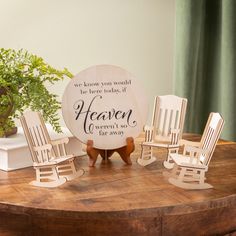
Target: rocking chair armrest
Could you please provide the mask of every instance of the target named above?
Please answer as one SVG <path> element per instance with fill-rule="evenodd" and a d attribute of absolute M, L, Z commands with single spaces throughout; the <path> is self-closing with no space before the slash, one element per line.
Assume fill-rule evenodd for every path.
<path fill-rule="evenodd" d="M 52 145 L 50 144 L 44 144 L 46 145 L 38 146 L 33 147 L 33 150 L 37 152 L 43 151 L 47 151 L 45 150 L 51 151 L 52 149 Z"/>
<path fill-rule="evenodd" d="M 179 134 L 180 133 L 180 129 L 170 129 L 171 136 L 173 134 Z"/>
<path fill-rule="evenodd" d="M 170 131 L 170 135 L 171 139 L 169 140 L 171 140 L 171 144 L 175 144 L 175 145 L 179 144 L 179 137 L 180 129 L 171 129 Z"/>
<path fill-rule="evenodd" d="M 184 151 L 189 152 L 200 153 L 204 152 L 204 150 L 198 147 L 189 145 L 185 145 L 184 147 Z"/>
<path fill-rule="evenodd" d="M 153 126 L 151 126 L 145 125 L 144 128 L 145 133 L 147 131 L 153 131 Z"/>
<path fill-rule="evenodd" d="M 191 146 L 187 145 L 185 145 L 184 148 L 184 153 L 188 152 L 189 154 L 190 152 L 190 156 L 195 156 L 194 154 L 196 153 L 200 155 L 206 155 L 208 152 L 208 150 L 204 150 L 198 147 Z"/>
<path fill-rule="evenodd" d="M 69 138 L 67 137 L 63 138 L 54 140 L 51 140 L 51 143 L 54 147 L 54 145 L 67 144 L 69 142 Z"/>
<path fill-rule="evenodd" d="M 199 147 L 200 146 L 200 142 L 195 142 L 187 140 L 181 139 L 179 142 L 181 146 L 186 145 L 186 146 L 190 146 Z"/>
<path fill-rule="evenodd" d="M 198 147 L 190 146 L 186 145 L 184 148 L 184 154 L 185 156 L 187 151 L 189 153 L 190 163 L 193 163 L 193 160 L 197 158 L 197 163 L 195 164 L 200 165 L 198 164 L 202 165 L 203 164 L 203 160 L 201 160 L 202 156 L 204 159 L 204 154 L 205 156 L 208 152 L 208 150 L 204 150 Z"/>
<path fill-rule="evenodd" d="M 153 126 L 144 125 L 146 126 L 144 126 L 145 136 L 145 142 L 150 142 L 152 140 L 153 134 Z"/>

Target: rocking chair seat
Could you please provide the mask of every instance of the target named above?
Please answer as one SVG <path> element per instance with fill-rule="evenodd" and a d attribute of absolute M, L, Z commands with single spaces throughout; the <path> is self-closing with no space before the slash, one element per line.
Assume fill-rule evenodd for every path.
<path fill-rule="evenodd" d="M 207 166 L 203 164 L 197 164 L 198 162 L 197 158 L 193 158 L 188 156 L 186 156 L 179 154 L 172 154 L 170 155 L 171 157 L 178 166 L 188 167 L 204 169 L 207 169 Z"/>
<path fill-rule="evenodd" d="M 177 144 L 170 144 L 170 142 L 159 141 L 157 142 L 151 141 L 153 142 L 143 142 L 142 145 L 147 146 L 157 147 L 170 148 L 177 148 L 181 145 Z"/>
<path fill-rule="evenodd" d="M 73 155 L 69 155 L 65 157 L 58 157 L 49 161 L 41 163 L 34 163 L 33 166 L 37 166 L 38 167 L 42 166 L 43 167 L 47 166 L 56 165 L 72 159 L 74 157 Z"/>

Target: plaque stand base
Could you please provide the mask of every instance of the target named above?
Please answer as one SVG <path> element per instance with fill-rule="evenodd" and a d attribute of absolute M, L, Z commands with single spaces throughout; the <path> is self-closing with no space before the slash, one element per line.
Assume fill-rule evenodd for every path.
<path fill-rule="evenodd" d="M 106 161 L 107 161 L 109 157 L 111 157 L 114 152 L 117 152 L 125 163 L 129 165 L 132 165 L 131 158 L 130 160 L 130 155 L 134 150 L 135 149 L 134 140 L 132 137 L 128 137 L 126 140 L 127 145 L 120 148 L 110 150 L 98 149 L 93 147 L 93 140 L 88 140 L 87 142 L 87 146 L 86 150 L 89 157 L 89 167 L 93 167 L 95 164 L 97 160 L 98 155 L 100 154 L 102 158 Z"/>

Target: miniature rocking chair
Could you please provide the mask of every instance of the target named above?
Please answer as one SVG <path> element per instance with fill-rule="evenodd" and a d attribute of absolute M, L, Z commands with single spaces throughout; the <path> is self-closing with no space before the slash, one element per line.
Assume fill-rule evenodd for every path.
<path fill-rule="evenodd" d="M 84 171 L 82 170 L 77 171 L 74 164 L 74 156 L 66 153 L 65 145 L 69 142 L 69 138 L 64 138 L 56 140 L 51 140 L 42 117 L 40 113 L 36 112 L 28 111 L 20 118 L 21 122 L 28 144 L 33 162 L 33 166 L 36 171 L 36 180 L 29 183 L 32 185 L 42 187 L 56 187 L 64 184 L 67 180 L 71 180 L 82 175 L 83 175 Z"/>
<path fill-rule="evenodd" d="M 187 103 L 187 99 L 179 97 L 172 95 L 168 95 L 164 96 L 157 96 L 155 99 L 152 121 L 152 127 L 146 126 L 144 127 L 145 133 L 145 141 L 141 144 L 142 148 L 141 157 L 137 161 L 140 165 L 145 166 L 155 161 L 156 159 L 153 155 L 153 147 L 158 147 L 167 148 L 168 152 L 167 157 L 165 162 L 164 160 L 164 166 L 169 169 L 173 168 L 174 164 L 170 157 L 170 153 L 177 153 L 179 149 L 179 141 L 182 137 L 184 123 Z"/>
<path fill-rule="evenodd" d="M 175 163 L 175 165 L 172 171 L 171 176 L 168 180 L 173 185 L 186 189 L 205 189 L 212 188 L 213 186 L 205 182 L 205 174 L 208 170 L 208 166 L 212 157 L 214 151 L 218 140 L 220 136 L 224 123 L 223 119 L 219 113 L 210 113 L 203 135 L 200 142 L 195 142 L 185 141 L 183 155 L 177 154 L 169 154 Z"/>

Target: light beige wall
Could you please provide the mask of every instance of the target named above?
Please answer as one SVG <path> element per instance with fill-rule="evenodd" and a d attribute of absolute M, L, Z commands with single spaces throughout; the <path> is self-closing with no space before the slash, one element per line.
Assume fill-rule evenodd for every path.
<path fill-rule="evenodd" d="M 43 57 L 49 63 L 58 68 L 66 67 L 73 73 L 77 73 L 86 68 L 92 65 L 99 64 L 111 64 L 118 65 L 125 68 L 136 76 L 140 81 L 147 93 L 150 103 L 150 107 L 152 107 L 154 95 L 168 94 L 172 93 L 173 81 L 174 29 L 175 18 L 174 14 L 175 4 L 175 0 L 39 0 L 0 0 L 0 47 L 11 48 L 24 48 Z M 61 96 L 68 81 L 63 82 L 49 88 Z"/>

